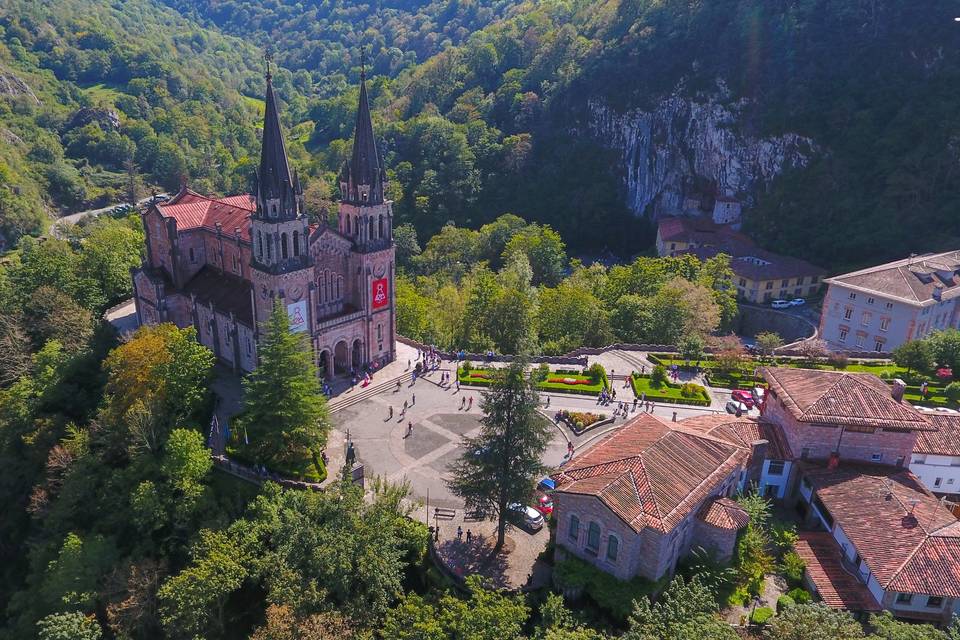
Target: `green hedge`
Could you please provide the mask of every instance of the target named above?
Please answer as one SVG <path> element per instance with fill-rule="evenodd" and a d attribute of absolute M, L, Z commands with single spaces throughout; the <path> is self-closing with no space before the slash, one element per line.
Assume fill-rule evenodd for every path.
<path fill-rule="evenodd" d="M 326 479 L 328 472 L 322 460 L 314 453 L 312 462 L 307 464 L 304 469 L 297 469 L 290 467 L 279 467 L 275 465 L 268 467 L 269 471 L 291 480 L 304 480 L 310 482 L 322 482 Z M 239 463 L 252 468 L 258 463 L 244 449 L 242 445 L 229 444 L 226 448 L 227 457 Z"/>
<path fill-rule="evenodd" d="M 712 403 L 708 391 L 702 390 L 700 398 L 691 398 L 685 397 L 680 394 L 681 384 L 666 383 L 666 388 L 677 392 L 673 393 L 664 393 L 663 388 L 656 388 L 649 385 L 650 376 L 637 374 L 631 377 L 631 385 L 637 398 L 640 398 L 645 393 L 646 400 L 657 402 L 697 406 L 708 406 Z"/>
<path fill-rule="evenodd" d="M 571 386 L 560 383 L 540 382 L 537 389 L 571 394 L 597 396 L 603 388 L 610 388 L 605 370 L 603 371 L 600 382 L 588 385 Z M 467 385 L 484 387 L 492 385 L 492 380 L 476 379 L 471 379 L 469 374 L 478 373 L 490 373 L 492 370 L 474 367 L 465 372 L 462 367 L 457 370 L 458 379 L 461 385 Z M 578 371 L 564 370 L 550 370 L 550 376 L 576 377 L 586 379 L 590 377 Z"/>
<path fill-rule="evenodd" d="M 620 621 L 625 621 L 633 610 L 633 602 L 641 597 L 649 597 L 660 592 L 666 584 L 666 577 L 655 583 L 638 576 L 628 581 L 622 581 L 584 561 L 574 557 L 569 557 L 555 564 L 553 574 L 560 588 L 583 588 L 584 592 L 601 608 Z"/>
<path fill-rule="evenodd" d="M 751 621 L 753 624 L 760 625 L 766 624 L 767 621 L 775 615 L 775 611 L 769 607 L 760 607 L 755 609 L 751 617 Z"/>

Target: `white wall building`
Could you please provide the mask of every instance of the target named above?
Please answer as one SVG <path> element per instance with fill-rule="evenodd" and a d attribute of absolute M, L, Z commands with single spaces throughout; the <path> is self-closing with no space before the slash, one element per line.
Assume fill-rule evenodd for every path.
<path fill-rule="evenodd" d="M 820 337 L 835 350 L 888 352 L 910 340 L 922 338 L 937 330 L 960 326 L 960 250 L 917 256 L 825 279 L 829 287 L 824 299 L 820 323 Z"/>
<path fill-rule="evenodd" d="M 960 415 L 931 413 L 927 413 L 928 420 L 937 427 L 939 431 L 919 432 L 909 468 L 922 482 L 926 488 L 938 495 L 945 495 L 955 500 L 960 497 Z"/>

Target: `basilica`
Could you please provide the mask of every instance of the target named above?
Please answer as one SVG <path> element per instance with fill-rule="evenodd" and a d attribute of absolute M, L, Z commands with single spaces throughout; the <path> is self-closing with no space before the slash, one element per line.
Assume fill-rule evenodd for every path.
<path fill-rule="evenodd" d="M 289 164 L 274 91 L 268 71 L 260 164 L 256 174 L 254 193 L 220 197 L 205 196 L 184 187 L 166 203 L 155 203 L 142 215 L 147 244 L 143 265 L 133 272 L 134 298 L 140 324 L 171 322 L 181 327 L 195 327 L 199 341 L 211 349 L 220 361 L 240 372 L 255 369 L 260 328 L 278 302 L 287 311 L 292 331 L 308 333 L 320 372 L 325 378 L 377 369 L 395 358 L 396 319 L 394 297 L 395 258 L 392 206 L 384 193 L 386 175 L 375 140 L 363 73 L 351 156 L 339 176 L 341 195 L 336 226 L 309 223 L 299 177 Z"/>

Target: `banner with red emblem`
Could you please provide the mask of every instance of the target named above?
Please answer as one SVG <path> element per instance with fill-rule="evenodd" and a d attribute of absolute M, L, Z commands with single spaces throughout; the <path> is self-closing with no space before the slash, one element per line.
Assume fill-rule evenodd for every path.
<path fill-rule="evenodd" d="M 383 278 L 372 281 L 372 308 L 375 310 L 385 307 L 389 304 L 388 283 L 387 278 Z"/>

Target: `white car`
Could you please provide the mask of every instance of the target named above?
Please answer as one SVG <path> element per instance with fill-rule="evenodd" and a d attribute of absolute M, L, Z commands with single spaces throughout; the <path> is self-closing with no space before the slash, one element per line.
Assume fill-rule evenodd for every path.
<path fill-rule="evenodd" d="M 771 307 L 774 309 L 786 309 L 792 306 L 790 302 L 786 300 L 775 300 L 771 302 Z"/>
<path fill-rule="evenodd" d="M 746 415 L 749 413 L 749 409 L 745 403 L 733 400 L 729 400 L 726 405 L 726 410 L 728 413 L 736 415 L 739 411 L 740 415 Z"/>
<path fill-rule="evenodd" d="M 544 526 L 544 519 L 542 513 L 533 507 L 516 503 L 512 503 L 508 505 L 509 515 L 517 524 L 531 531 L 538 531 Z"/>
<path fill-rule="evenodd" d="M 790 305 L 793 306 L 801 306 L 805 304 L 805 299 L 801 298 L 795 298 L 790 301 Z"/>
<path fill-rule="evenodd" d="M 754 387 L 751 392 L 754 401 L 757 406 L 763 404 L 764 399 L 766 391 L 763 387 Z"/>
<path fill-rule="evenodd" d="M 960 413 L 957 410 L 945 407 L 937 407 L 936 406 L 935 411 L 943 413 L 955 414 Z"/>

